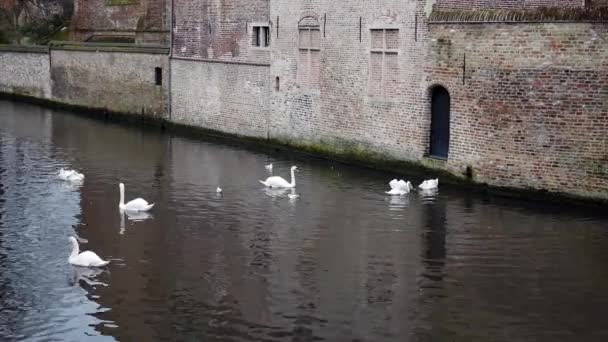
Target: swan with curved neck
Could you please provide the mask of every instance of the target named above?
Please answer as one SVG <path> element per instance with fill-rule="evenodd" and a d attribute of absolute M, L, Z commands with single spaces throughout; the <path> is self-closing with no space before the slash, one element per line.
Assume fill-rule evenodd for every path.
<path fill-rule="evenodd" d="M 124 197 L 125 187 L 123 183 L 120 183 L 119 186 L 120 194 L 119 209 L 124 211 L 124 210 L 128 211 L 143 212 L 150 210 L 154 205 L 154 203 L 150 204 L 145 200 L 141 198 L 137 198 L 132 200 L 125 204 L 124 201 Z"/>
<path fill-rule="evenodd" d="M 389 184 L 390 188 L 392 189 L 386 192 L 386 193 L 390 195 L 403 195 L 409 193 L 413 188 L 411 182 L 402 180 L 393 179 Z"/>
<path fill-rule="evenodd" d="M 420 189 L 425 190 L 435 189 L 438 188 L 438 178 L 436 179 L 424 180 L 419 186 Z"/>
<path fill-rule="evenodd" d="M 299 169 L 295 166 L 291 166 L 291 182 L 287 182 L 284 178 L 277 176 L 273 176 L 269 177 L 264 181 L 260 180 L 260 183 L 264 184 L 266 187 L 273 188 L 294 188 L 296 185 L 295 176 L 294 172 Z"/>
<path fill-rule="evenodd" d="M 69 241 L 71 242 L 72 246 L 72 251 L 68 259 L 69 263 L 76 266 L 89 267 L 102 267 L 107 265 L 110 261 L 105 261 L 92 251 L 85 251 L 79 254 L 79 246 L 77 240 L 73 237 L 69 237 Z"/>

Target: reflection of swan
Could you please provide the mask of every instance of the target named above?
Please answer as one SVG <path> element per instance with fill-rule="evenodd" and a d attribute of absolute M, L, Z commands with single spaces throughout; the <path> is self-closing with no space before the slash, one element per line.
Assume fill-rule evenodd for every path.
<path fill-rule="evenodd" d="M 435 198 L 438 193 L 438 189 L 434 188 L 436 189 L 428 189 L 420 190 L 419 192 L 420 196 L 424 199 L 428 199 L 432 201 L 434 201 Z"/>
<path fill-rule="evenodd" d="M 271 171 L 273 170 L 273 164 L 271 163 L 267 165 L 265 165 L 266 170 Z"/>
<path fill-rule="evenodd" d="M 78 284 L 80 280 L 84 281 L 86 283 L 90 286 L 102 285 L 103 286 L 108 286 L 107 284 L 93 280 L 97 276 L 103 272 L 103 270 L 99 268 L 91 268 L 87 267 L 74 266 L 72 269 L 72 275 L 70 285 L 74 285 Z"/>
<path fill-rule="evenodd" d="M 154 203 L 150 204 L 145 200 L 141 198 L 137 198 L 132 200 L 125 204 L 124 201 L 124 184 L 120 182 L 119 186 L 120 194 L 120 199 L 119 206 L 120 210 L 140 212 L 143 211 L 147 211 L 151 209 L 154 205 Z"/>
<path fill-rule="evenodd" d="M 294 173 L 297 169 L 297 167 L 292 165 L 291 170 L 291 182 L 287 182 L 284 178 L 277 176 L 272 176 L 267 178 L 265 182 L 260 180 L 261 183 L 270 188 L 292 188 L 296 186 L 295 177 Z"/>
<path fill-rule="evenodd" d="M 406 182 L 402 180 L 393 179 L 393 180 L 389 182 L 389 186 L 391 187 L 391 190 L 386 192 L 387 194 L 392 195 L 403 195 L 409 193 L 413 188 L 410 181 Z"/>
<path fill-rule="evenodd" d="M 143 221 L 150 218 L 154 218 L 153 217 L 150 213 L 144 212 L 120 211 L 120 216 L 121 219 L 120 224 L 120 229 L 121 227 L 120 234 L 124 234 L 125 228 L 125 213 L 129 220 L 137 222 L 139 221 Z"/>
<path fill-rule="evenodd" d="M 70 182 L 65 182 L 62 184 L 63 188 L 64 188 L 69 191 L 76 191 L 83 185 L 83 181 L 68 181 Z"/>
<path fill-rule="evenodd" d="M 266 194 L 271 197 L 278 197 L 284 195 L 287 191 L 289 189 L 285 188 L 266 188 L 264 189 Z"/>
<path fill-rule="evenodd" d="M 420 189 L 425 190 L 436 189 L 438 186 L 438 179 L 433 179 L 429 180 L 424 180 L 419 186 Z"/>
<path fill-rule="evenodd" d="M 300 195 L 295 193 L 295 189 L 293 188 L 291 188 L 291 192 L 292 193 L 288 194 L 288 198 L 291 200 L 293 200 L 297 199 Z"/>
<path fill-rule="evenodd" d="M 77 266 L 90 267 L 101 267 L 109 264 L 109 261 L 105 261 L 101 259 L 98 255 L 91 251 L 85 251 L 79 254 L 79 246 L 77 240 L 73 237 L 68 237 L 72 245 L 72 251 L 70 255 L 68 260 L 70 264 Z"/>
<path fill-rule="evenodd" d="M 409 197 L 407 196 L 391 196 L 389 200 L 389 208 L 394 209 L 400 209 L 408 206 L 409 202 Z"/>
<path fill-rule="evenodd" d="M 58 177 L 62 180 L 73 182 L 82 182 L 84 179 L 84 175 L 74 170 L 66 170 L 62 168 L 61 168 L 58 174 Z"/>

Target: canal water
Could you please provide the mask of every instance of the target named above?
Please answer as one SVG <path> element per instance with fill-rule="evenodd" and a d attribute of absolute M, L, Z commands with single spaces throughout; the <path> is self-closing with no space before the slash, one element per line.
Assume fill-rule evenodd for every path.
<path fill-rule="evenodd" d="M 377 172 L 284 152 L 267 152 L 215 141 L 201 141 L 87 118 L 19 103 L 0 102 L 0 341 L 350 341 L 608 341 L 608 216 L 605 210 L 584 209 L 475 194 L 466 189 L 440 185 L 437 193 L 414 192 L 402 197 L 386 197 L 387 183 L 396 176 L 419 184 L 422 175 Z M 69 236 L 77 236 L 84 241 L 80 248 L 92 250 L 112 263 L 102 270 L 79 269 L 68 264 Z M 274 163 L 273 174 L 288 177 L 290 165 L 298 165 L 296 199 L 288 198 L 290 192 L 266 191 L 258 181 L 269 176 L 266 163 Z M 157 204 L 148 215 L 121 215 L 118 210 L 118 182 L 125 182 L 127 200 L 140 196 Z M 69 185 L 55 177 L 61 167 L 79 170 L 87 177 L 82 185 Z"/>

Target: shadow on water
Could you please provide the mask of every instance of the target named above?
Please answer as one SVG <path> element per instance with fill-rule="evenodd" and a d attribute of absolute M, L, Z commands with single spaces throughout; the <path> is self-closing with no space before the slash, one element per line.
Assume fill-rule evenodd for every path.
<path fill-rule="evenodd" d="M 282 152 L 267 154 L 257 150 L 136 129 L 14 103 L 0 103 L 0 339 L 106 340 L 365 341 L 510 341 L 563 340 L 594 341 L 608 338 L 602 314 L 608 306 L 608 214 L 591 210 L 475 194 L 458 187 L 444 186 L 433 192 L 414 191 L 404 196 L 386 196 L 390 178 L 407 178 L 417 185 L 422 177 L 412 174 L 395 175 Z M 89 240 L 83 247 L 113 261 L 104 271 L 78 270 L 67 264 L 70 234 Z M 118 212 L 118 182 L 126 183 L 126 200 L 140 197 L 157 204 L 149 214 Z M 300 167 L 295 191 L 266 190 L 258 181 L 274 174 L 288 178 L 291 164 Z M 59 167 L 75 168 L 87 176 L 82 186 L 69 187 L 54 177 Z M 271 161 L 275 165 L 271 174 L 263 166 Z"/>

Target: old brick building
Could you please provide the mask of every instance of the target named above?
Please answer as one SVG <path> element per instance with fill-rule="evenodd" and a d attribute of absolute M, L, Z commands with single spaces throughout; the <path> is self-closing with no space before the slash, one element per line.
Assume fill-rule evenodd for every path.
<path fill-rule="evenodd" d="M 169 22 L 170 0 L 74 0 L 74 13 L 71 25 L 71 40 L 97 42 L 119 42 L 152 43 L 169 44 Z"/>
<path fill-rule="evenodd" d="M 494 185 L 542 189 L 608 199 L 608 31 L 606 1 L 560 0 L 478 0 L 344 1 L 296 0 L 176 0 L 172 63 L 172 117 L 174 121 L 241 135 L 272 138 L 303 146 L 315 146 L 339 152 L 371 152 L 393 158 L 415 161 Z"/>
<path fill-rule="evenodd" d="M 23 55 L 6 54 L 6 63 L 14 63 L 0 79 L 0 89 L 32 89 L 28 93 L 62 102 L 138 113 L 151 113 L 171 121 L 244 136 L 273 139 L 302 147 L 360 156 L 369 155 L 416 162 L 492 185 L 546 190 L 608 200 L 608 0 L 504 0 L 379 0 L 375 1 L 267 0 L 148 0 L 112 8 L 107 0 L 77 1 L 75 25 L 80 39 L 126 37 L 138 42 L 172 42 L 170 57 L 165 49 L 136 47 L 108 48 L 103 56 L 90 57 L 97 47 L 83 46 L 84 52 L 54 47 L 47 59 L 36 50 L 29 68 L 23 68 Z M 113 85 L 100 93 L 92 91 L 91 78 Z M 173 25 L 170 37 L 167 30 L 171 16 Z"/>

